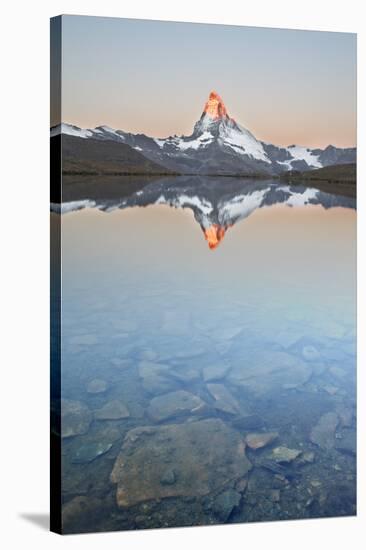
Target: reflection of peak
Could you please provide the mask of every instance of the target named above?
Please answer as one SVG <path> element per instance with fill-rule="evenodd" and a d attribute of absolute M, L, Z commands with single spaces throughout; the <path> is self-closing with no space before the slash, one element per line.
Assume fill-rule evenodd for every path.
<path fill-rule="evenodd" d="M 52 204 L 52 210 L 65 213 L 84 208 L 96 208 L 108 212 L 118 209 L 164 205 L 179 209 L 189 209 L 193 214 L 194 218 L 201 228 L 210 249 L 216 249 L 223 239 L 228 228 L 251 215 L 258 209 L 280 205 L 288 207 L 305 207 L 313 205 L 320 205 L 326 209 L 335 207 L 356 208 L 355 198 L 327 193 L 302 185 L 281 184 L 277 182 L 232 178 L 211 178 L 189 176 L 158 179 L 154 181 L 141 181 L 139 185 L 131 182 L 121 186 L 119 182 L 108 184 L 103 177 L 98 186 L 90 185 L 90 193 L 85 194 L 85 185 L 79 186 L 76 181 L 71 185 L 65 185 L 62 206 Z M 131 185 L 130 191 L 126 190 Z"/>
<path fill-rule="evenodd" d="M 204 113 L 214 119 L 222 118 L 228 116 L 226 108 L 220 96 L 214 91 L 212 91 L 209 96 L 209 98 L 205 105 L 204 109 Z"/>
<path fill-rule="evenodd" d="M 217 224 L 212 224 L 211 226 L 207 228 L 203 228 L 203 229 L 206 241 L 207 240 L 209 248 L 212 249 L 216 249 L 224 237 L 225 236 L 226 228 Z"/>

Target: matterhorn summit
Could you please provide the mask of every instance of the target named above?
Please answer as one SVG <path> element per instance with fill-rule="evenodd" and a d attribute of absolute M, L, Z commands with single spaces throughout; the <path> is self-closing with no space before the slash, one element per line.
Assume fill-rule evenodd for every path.
<path fill-rule="evenodd" d="M 209 96 L 200 119 L 196 124 L 192 136 L 196 137 L 198 133 L 206 132 L 212 136 L 212 140 L 217 140 L 218 144 L 222 147 L 230 149 L 240 155 L 246 155 L 253 159 L 259 160 L 270 164 L 271 162 L 264 150 L 262 143 L 255 138 L 248 130 L 240 126 L 234 119 L 229 117 L 226 107 L 222 99 L 217 92 L 212 91 Z"/>
<path fill-rule="evenodd" d="M 311 149 L 305 146 L 293 145 L 286 147 L 280 147 L 259 140 L 247 129 L 230 116 L 222 97 L 215 91 L 211 91 L 204 105 L 203 111 L 199 119 L 194 125 L 192 134 L 188 136 L 151 137 L 144 134 L 134 134 L 102 125 L 92 129 L 82 129 L 70 124 L 63 124 L 52 129 L 51 135 L 64 134 L 84 140 L 109 141 L 119 142 L 134 149 L 141 156 L 140 163 L 144 161 L 143 157 L 158 164 L 162 170 L 167 169 L 179 174 L 194 175 L 267 176 L 276 175 L 291 170 L 309 170 L 335 164 L 351 163 L 356 161 L 356 148 L 341 149 L 330 146 L 324 149 Z M 126 148 L 123 154 L 127 154 Z"/>
<path fill-rule="evenodd" d="M 221 119 L 225 117 L 229 119 L 228 115 L 227 110 L 224 103 L 222 99 L 216 91 L 212 91 L 209 96 L 208 100 L 205 105 L 203 110 L 202 117 L 206 116 L 210 119 Z"/>

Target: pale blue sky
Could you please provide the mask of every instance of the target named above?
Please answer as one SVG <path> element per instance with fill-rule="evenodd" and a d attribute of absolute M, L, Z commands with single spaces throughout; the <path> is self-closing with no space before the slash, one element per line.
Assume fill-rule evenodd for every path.
<path fill-rule="evenodd" d="M 282 145 L 297 143 L 312 146 L 324 146 L 330 143 L 340 146 L 353 146 L 356 141 L 356 34 L 269 29 L 259 28 L 74 16 L 63 16 L 62 32 L 63 44 L 63 82 L 62 120 L 86 127 L 105 124 L 128 131 L 163 137 L 176 133 L 190 134 L 195 122 L 200 116 L 210 91 L 215 90 L 221 95 L 231 116 L 254 133 L 260 139 Z"/>

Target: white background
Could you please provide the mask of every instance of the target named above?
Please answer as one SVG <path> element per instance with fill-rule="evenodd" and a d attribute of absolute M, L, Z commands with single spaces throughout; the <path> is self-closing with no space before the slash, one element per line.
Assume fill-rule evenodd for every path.
<path fill-rule="evenodd" d="M 313 0 L 222 1 L 186 0 L 177 2 L 156 0 L 112 1 L 106 0 L 33 2 L 9 1 L 2 4 L 0 39 L 1 43 L 0 128 L 1 149 L 0 240 L 1 265 L 0 306 L 1 324 L 0 445 L 0 536 L 3 549 L 31 547 L 38 550 L 58 548 L 120 548 L 122 544 L 134 549 L 157 547 L 162 549 L 208 547 L 213 549 L 233 547 L 307 550 L 325 548 L 357 550 L 362 547 L 361 534 L 366 521 L 365 396 L 364 358 L 365 320 L 364 308 L 359 307 L 359 340 L 358 383 L 359 424 L 358 483 L 359 489 L 358 518 L 351 518 L 164 530 L 60 537 L 47 531 L 48 495 L 48 434 L 49 382 L 48 367 L 49 256 L 48 252 L 49 194 L 48 170 L 49 108 L 49 17 L 62 13 L 127 17 L 358 32 L 359 105 L 358 148 L 359 304 L 365 304 L 365 104 L 366 30 L 361 1 Z"/>

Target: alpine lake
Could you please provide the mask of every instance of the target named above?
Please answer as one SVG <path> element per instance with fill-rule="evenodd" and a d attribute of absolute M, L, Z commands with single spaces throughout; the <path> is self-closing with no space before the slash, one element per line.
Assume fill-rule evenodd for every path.
<path fill-rule="evenodd" d="M 62 500 L 63 531 L 68 533 L 268 521 L 356 515 L 356 202 L 353 197 L 321 190 L 305 185 L 232 178 L 164 178 L 158 180 L 95 178 L 89 183 L 75 176 L 64 183 L 63 204 L 52 206 L 51 229 L 61 228 L 62 255 L 61 346 L 61 398 Z"/>

